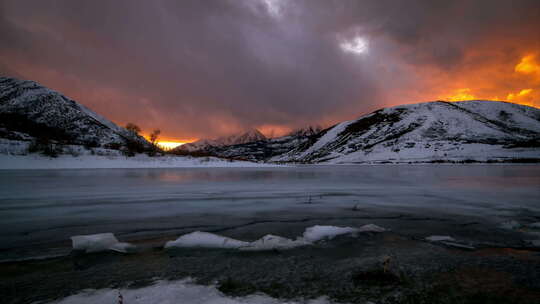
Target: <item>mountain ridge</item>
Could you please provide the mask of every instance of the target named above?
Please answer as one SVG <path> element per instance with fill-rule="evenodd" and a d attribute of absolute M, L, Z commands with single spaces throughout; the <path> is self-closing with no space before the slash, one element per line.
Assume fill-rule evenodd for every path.
<path fill-rule="evenodd" d="M 175 151 L 180 152 L 186 152 L 205 151 L 212 148 L 218 147 L 235 145 L 267 140 L 266 136 L 263 135 L 259 130 L 255 129 L 251 129 L 243 133 L 236 135 L 232 135 L 224 137 L 220 137 L 215 139 L 201 139 L 191 143 L 187 143 L 180 146 L 174 149 Z"/>
<path fill-rule="evenodd" d="M 146 147 L 150 145 L 144 138 L 119 126 L 84 106 L 58 92 L 45 87 L 37 82 L 6 77 L 0 77 L 0 137 L 18 140 L 30 140 L 34 139 L 53 140 L 65 144 L 85 145 L 99 147 L 109 147 L 124 146 L 135 143 Z"/>
<path fill-rule="evenodd" d="M 454 102 L 436 101 L 380 109 L 357 119 L 340 123 L 328 129 L 321 140 L 306 148 L 301 147 L 270 160 L 275 161 L 320 162 L 340 163 L 384 161 L 434 161 L 440 159 L 453 159 L 475 158 L 473 151 L 485 153 L 485 157 L 478 160 L 488 160 L 494 158 L 512 157 L 512 153 L 523 156 L 540 157 L 539 149 L 533 147 L 529 152 L 512 150 L 510 146 L 518 146 L 540 141 L 540 109 L 505 102 L 489 101 L 470 101 Z M 460 149 L 464 151 L 465 147 L 471 148 L 470 152 L 456 153 Z M 485 145 L 482 147 L 473 145 Z"/>

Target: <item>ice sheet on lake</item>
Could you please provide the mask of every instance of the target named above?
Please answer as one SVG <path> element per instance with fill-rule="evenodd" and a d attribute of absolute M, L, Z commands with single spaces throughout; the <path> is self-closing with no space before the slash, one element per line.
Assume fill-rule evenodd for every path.
<path fill-rule="evenodd" d="M 274 304 L 283 303 L 294 304 L 298 303 L 313 304 L 327 304 L 331 302 L 323 297 L 313 300 L 298 302 L 284 301 L 261 294 L 251 295 L 243 297 L 229 297 L 219 292 L 215 286 L 206 286 L 193 284 L 190 280 L 182 280 L 180 281 L 158 281 L 153 285 L 136 289 L 112 289 L 86 290 L 79 293 L 54 302 L 52 303 L 61 304 L 84 304 L 107 303 L 118 303 L 120 293 L 122 296 L 122 302 L 132 304 L 168 303 L 197 304 L 203 303 L 220 304 Z"/>
<path fill-rule="evenodd" d="M 179 237 L 176 241 L 170 241 L 166 243 L 165 248 L 176 247 L 184 248 L 189 247 L 219 248 L 231 249 L 235 249 L 248 246 L 250 244 L 247 242 L 241 241 L 211 233 L 205 232 L 196 231 Z"/>
<path fill-rule="evenodd" d="M 129 249 L 134 247 L 132 244 L 119 242 L 117 238 L 111 233 L 100 233 L 102 234 L 83 235 L 73 236 L 71 237 L 73 249 L 87 252 L 87 253 L 104 251 L 111 250 L 119 252 L 127 252 Z"/>

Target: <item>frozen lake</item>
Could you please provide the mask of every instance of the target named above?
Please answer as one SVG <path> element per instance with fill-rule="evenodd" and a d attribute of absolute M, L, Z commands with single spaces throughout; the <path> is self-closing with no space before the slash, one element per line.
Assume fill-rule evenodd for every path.
<path fill-rule="evenodd" d="M 275 222 L 312 218 L 327 219 L 362 214 L 367 217 L 379 215 L 396 216 L 407 214 L 448 217 L 457 216 L 472 216 L 494 221 L 524 217 L 540 217 L 540 165 L 380 165 L 376 166 L 309 166 L 266 168 L 202 168 L 154 169 L 36 170 L 0 170 L 0 242 L 1 258 L 13 257 L 22 248 L 66 244 L 72 235 L 112 232 L 122 239 L 133 239 L 176 235 L 194 230 L 217 231 L 224 228 L 246 225 L 254 221 Z"/>

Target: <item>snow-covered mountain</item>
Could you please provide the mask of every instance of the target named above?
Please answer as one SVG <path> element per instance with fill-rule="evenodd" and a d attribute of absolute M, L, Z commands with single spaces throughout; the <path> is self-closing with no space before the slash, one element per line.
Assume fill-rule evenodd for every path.
<path fill-rule="evenodd" d="M 0 77 L 0 138 L 27 141 L 38 138 L 44 138 L 64 144 L 81 145 L 86 145 L 94 147 L 120 147 L 135 143 L 144 146 L 150 145 L 144 138 L 122 128 L 78 103 L 62 95 L 35 82 L 4 77 Z"/>
<path fill-rule="evenodd" d="M 479 161 L 525 159 L 540 159 L 540 109 L 505 102 L 483 101 L 443 102 L 432 102 L 400 106 L 382 109 L 354 120 L 342 122 L 318 134 L 317 139 L 298 146 L 286 153 L 272 157 L 270 161 L 288 161 L 318 163 L 412 162 L 449 161 Z"/>
<path fill-rule="evenodd" d="M 237 135 L 233 135 L 225 137 L 221 137 L 216 139 L 201 139 L 192 143 L 187 143 L 175 149 L 178 151 L 192 152 L 197 151 L 206 151 L 213 148 L 218 147 L 229 146 L 268 140 L 259 130 L 253 129 L 247 132 Z"/>
<path fill-rule="evenodd" d="M 241 144 L 215 147 L 217 146 L 208 147 L 203 151 L 210 155 L 226 158 L 254 161 L 264 161 L 283 154 L 295 149 L 301 146 L 309 144 L 317 139 L 317 133 L 313 134 L 308 132 L 294 132 L 289 135 L 277 138 L 273 138 L 262 141 L 257 141 Z"/>

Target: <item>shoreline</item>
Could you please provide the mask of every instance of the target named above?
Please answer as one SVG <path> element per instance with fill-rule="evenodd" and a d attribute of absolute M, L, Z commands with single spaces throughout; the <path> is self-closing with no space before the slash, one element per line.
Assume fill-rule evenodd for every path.
<path fill-rule="evenodd" d="M 470 159 L 464 160 L 431 160 L 419 161 L 411 160 L 395 161 L 389 160 L 343 163 L 311 163 L 289 162 L 258 162 L 224 159 L 216 157 L 197 157 L 168 155 L 151 157 L 143 154 L 131 157 L 118 155 L 89 155 L 75 156 L 64 154 L 57 157 L 48 157 L 37 154 L 23 155 L 0 154 L 0 170 L 41 170 L 70 169 L 129 169 L 206 168 L 261 168 L 284 167 L 325 166 L 368 166 L 391 165 L 504 165 L 540 165 L 540 158 L 522 159 L 492 159 L 483 161 Z"/>
<path fill-rule="evenodd" d="M 446 296 L 468 299 L 480 295 L 502 297 L 506 300 L 519 299 L 520 303 L 533 303 L 540 298 L 540 248 L 517 248 L 515 238 L 523 232 L 497 229 L 505 240 L 500 246 L 478 245 L 471 249 L 426 240 L 422 237 L 449 227 L 456 227 L 454 231 L 446 231 L 462 243 L 464 238 L 457 236 L 472 230 L 482 231 L 481 235 L 488 236 L 497 228 L 484 224 L 463 226 L 469 219 L 441 221 L 396 219 L 383 221 L 354 220 L 342 221 L 344 226 L 371 223 L 396 227 L 404 226 L 406 221 L 415 222 L 408 229 L 416 230 L 416 234 L 394 230 L 383 232 L 339 236 L 307 246 L 284 250 L 248 252 L 231 249 L 183 248 L 166 249 L 152 241 L 141 242 L 139 251 L 125 254 L 114 252 L 82 253 L 72 252 L 66 256 L 44 259 L 0 263 L 0 289 L 3 296 L 12 300 L 8 303 L 46 302 L 78 294 L 87 289 L 135 290 L 153 286 L 157 280 L 176 282 L 192 277 L 194 283 L 204 286 L 214 286 L 227 297 L 245 297 L 262 293 L 281 301 L 305 300 L 326 297 L 332 302 L 351 303 L 373 301 L 377 303 L 395 303 L 426 296 L 431 302 L 413 302 L 416 303 L 447 303 L 442 300 Z M 319 222 L 291 223 L 277 230 L 275 225 L 266 223 L 231 230 L 221 234 L 236 237 L 266 233 L 279 233 L 279 230 L 297 232 L 307 225 L 327 223 Z M 495 289 L 491 276 L 505 276 Z M 34 285 L 32 293 L 19 292 L 17 288 Z M 391 260 L 386 268 L 383 262 L 387 257 Z M 433 227 L 437 222 L 445 227 Z"/>

